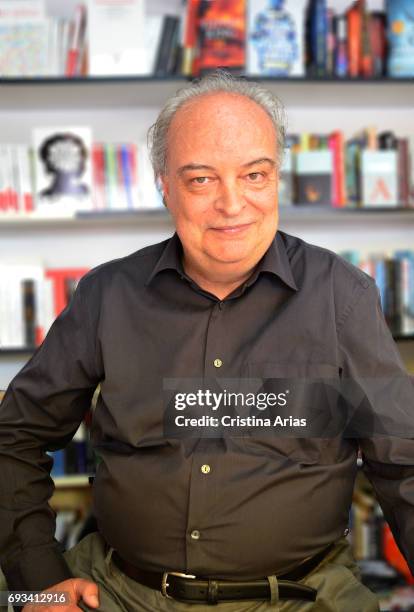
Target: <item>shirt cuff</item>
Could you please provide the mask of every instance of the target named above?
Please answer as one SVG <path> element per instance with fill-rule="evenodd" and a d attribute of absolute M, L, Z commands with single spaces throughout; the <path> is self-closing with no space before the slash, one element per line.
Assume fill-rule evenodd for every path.
<path fill-rule="evenodd" d="M 56 543 L 54 547 L 26 549 L 22 551 L 18 563 L 10 567 L 6 566 L 2 566 L 2 570 L 6 579 L 7 585 L 9 591 L 42 591 L 68 579 L 74 578 L 60 549 L 60 544 Z"/>

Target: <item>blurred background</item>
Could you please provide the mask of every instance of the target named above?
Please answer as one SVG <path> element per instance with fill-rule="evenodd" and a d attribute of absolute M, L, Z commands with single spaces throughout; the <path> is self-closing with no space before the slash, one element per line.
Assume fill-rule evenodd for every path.
<path fill-rule="evenodd" d="M 109 2 L 65 0 L 0 0 L 0 347 L 0 389 L 4 389 L 41 342 L 54 319 L 67 304 L 80 277 L 92 267 L 170 236 L 174 229 L 155 186 L 147 154 L 146 133 L 166 99 L 188 81 L 217 67 L 260 81 L 280 97 L 288 113 L 288 134 L 279 195 L 281 229 L 337 252 L 375 278 L 380 291 L 383 310 L 399 350 L 410 372 L 414 372 L 414 199 L 412 154 L 414 145 L 414 3 L 410 0 L 187 0 L 113 0 Z M 414 600 L 409 584 L 414 583 L 366 482 L 360 475 L 350 520 L 350 537 L 368 585 L 382 594 L 382 610 L 409 610 Z M 95 457 L 88 448 L 87 419 L 72 444 L 55 455 L 54 475 L 58 484 L 53 502 L 58 510 L 58 536 L 70 546 L 83 531 L 90 504 L 89 474 L 93 474 Z"/>

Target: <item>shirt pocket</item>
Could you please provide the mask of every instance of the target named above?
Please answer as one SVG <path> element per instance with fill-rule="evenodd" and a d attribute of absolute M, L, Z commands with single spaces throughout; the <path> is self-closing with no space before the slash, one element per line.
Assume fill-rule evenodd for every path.
<path fill-rule="evenodd" d="M 281 411 L 281 419 L 306 419 L 306 426 L 297 428 L 290 426 L 273 428 L 266 436 L 245 438 L 245 446 L 252 452 L 263 453 L 274 459 L 307 465 L 336 463 L 349 454 L 352 443 L 341 438 L 347 416 L 341 409 L 340 394 L 340 371 L 337 365 L 326 363 L 309 363 L 263 362 L 250 361 L 246 363 L 244 369 L 246 377 L 251 380 L 257 390 L 267 393 L 286 392 L 287 403 Z M 277 406 L 272 416 L 280 410 Z"/>

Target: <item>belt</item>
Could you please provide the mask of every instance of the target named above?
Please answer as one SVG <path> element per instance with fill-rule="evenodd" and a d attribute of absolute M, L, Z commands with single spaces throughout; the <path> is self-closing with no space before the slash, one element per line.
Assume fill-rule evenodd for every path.
<path fill-rule="evenodd" d="M 117 567 L 130 578 L 150 588 L 160 591 L 165 597 L 187 602 L 200 602 L 215 604 L 221 601 L 248 600 L 269 600 L 273 597 L 270 583 L 267 578 L 244 581 L 240 580 L 234 581 L 205 578 L 173 571 L 161 572 L 154 572 L 141 569 L 122 559 L 117 551 L 113 551 L 112 558 Z M 317 590 L 293 581 L 302 579 L 313 570 L 333 547 L 333 543 L 292 570 L 277 577 L 278 599 L 295 599 L 311 601 L 315 601 Z"/>

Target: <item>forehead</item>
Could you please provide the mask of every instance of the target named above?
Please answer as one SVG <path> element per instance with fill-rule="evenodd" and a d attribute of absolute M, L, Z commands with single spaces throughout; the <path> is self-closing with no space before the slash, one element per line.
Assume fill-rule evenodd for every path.
<path fill-rule="evenodd" d="M 219 92 L 212 94 L 207 94 L 191 100 L 183 105 L 175 114 L 169 128 L 167 141 L 169 163 L 188 161 L 204 161 L 208 158 L 214 157 L 226 161 L 240 161 L 247 156 L 250 160 L 252 154 L 274 156 L 276 144 L 276 132 L 271 118 L 262 107 L 247 97 L 236 94 Z"/>

